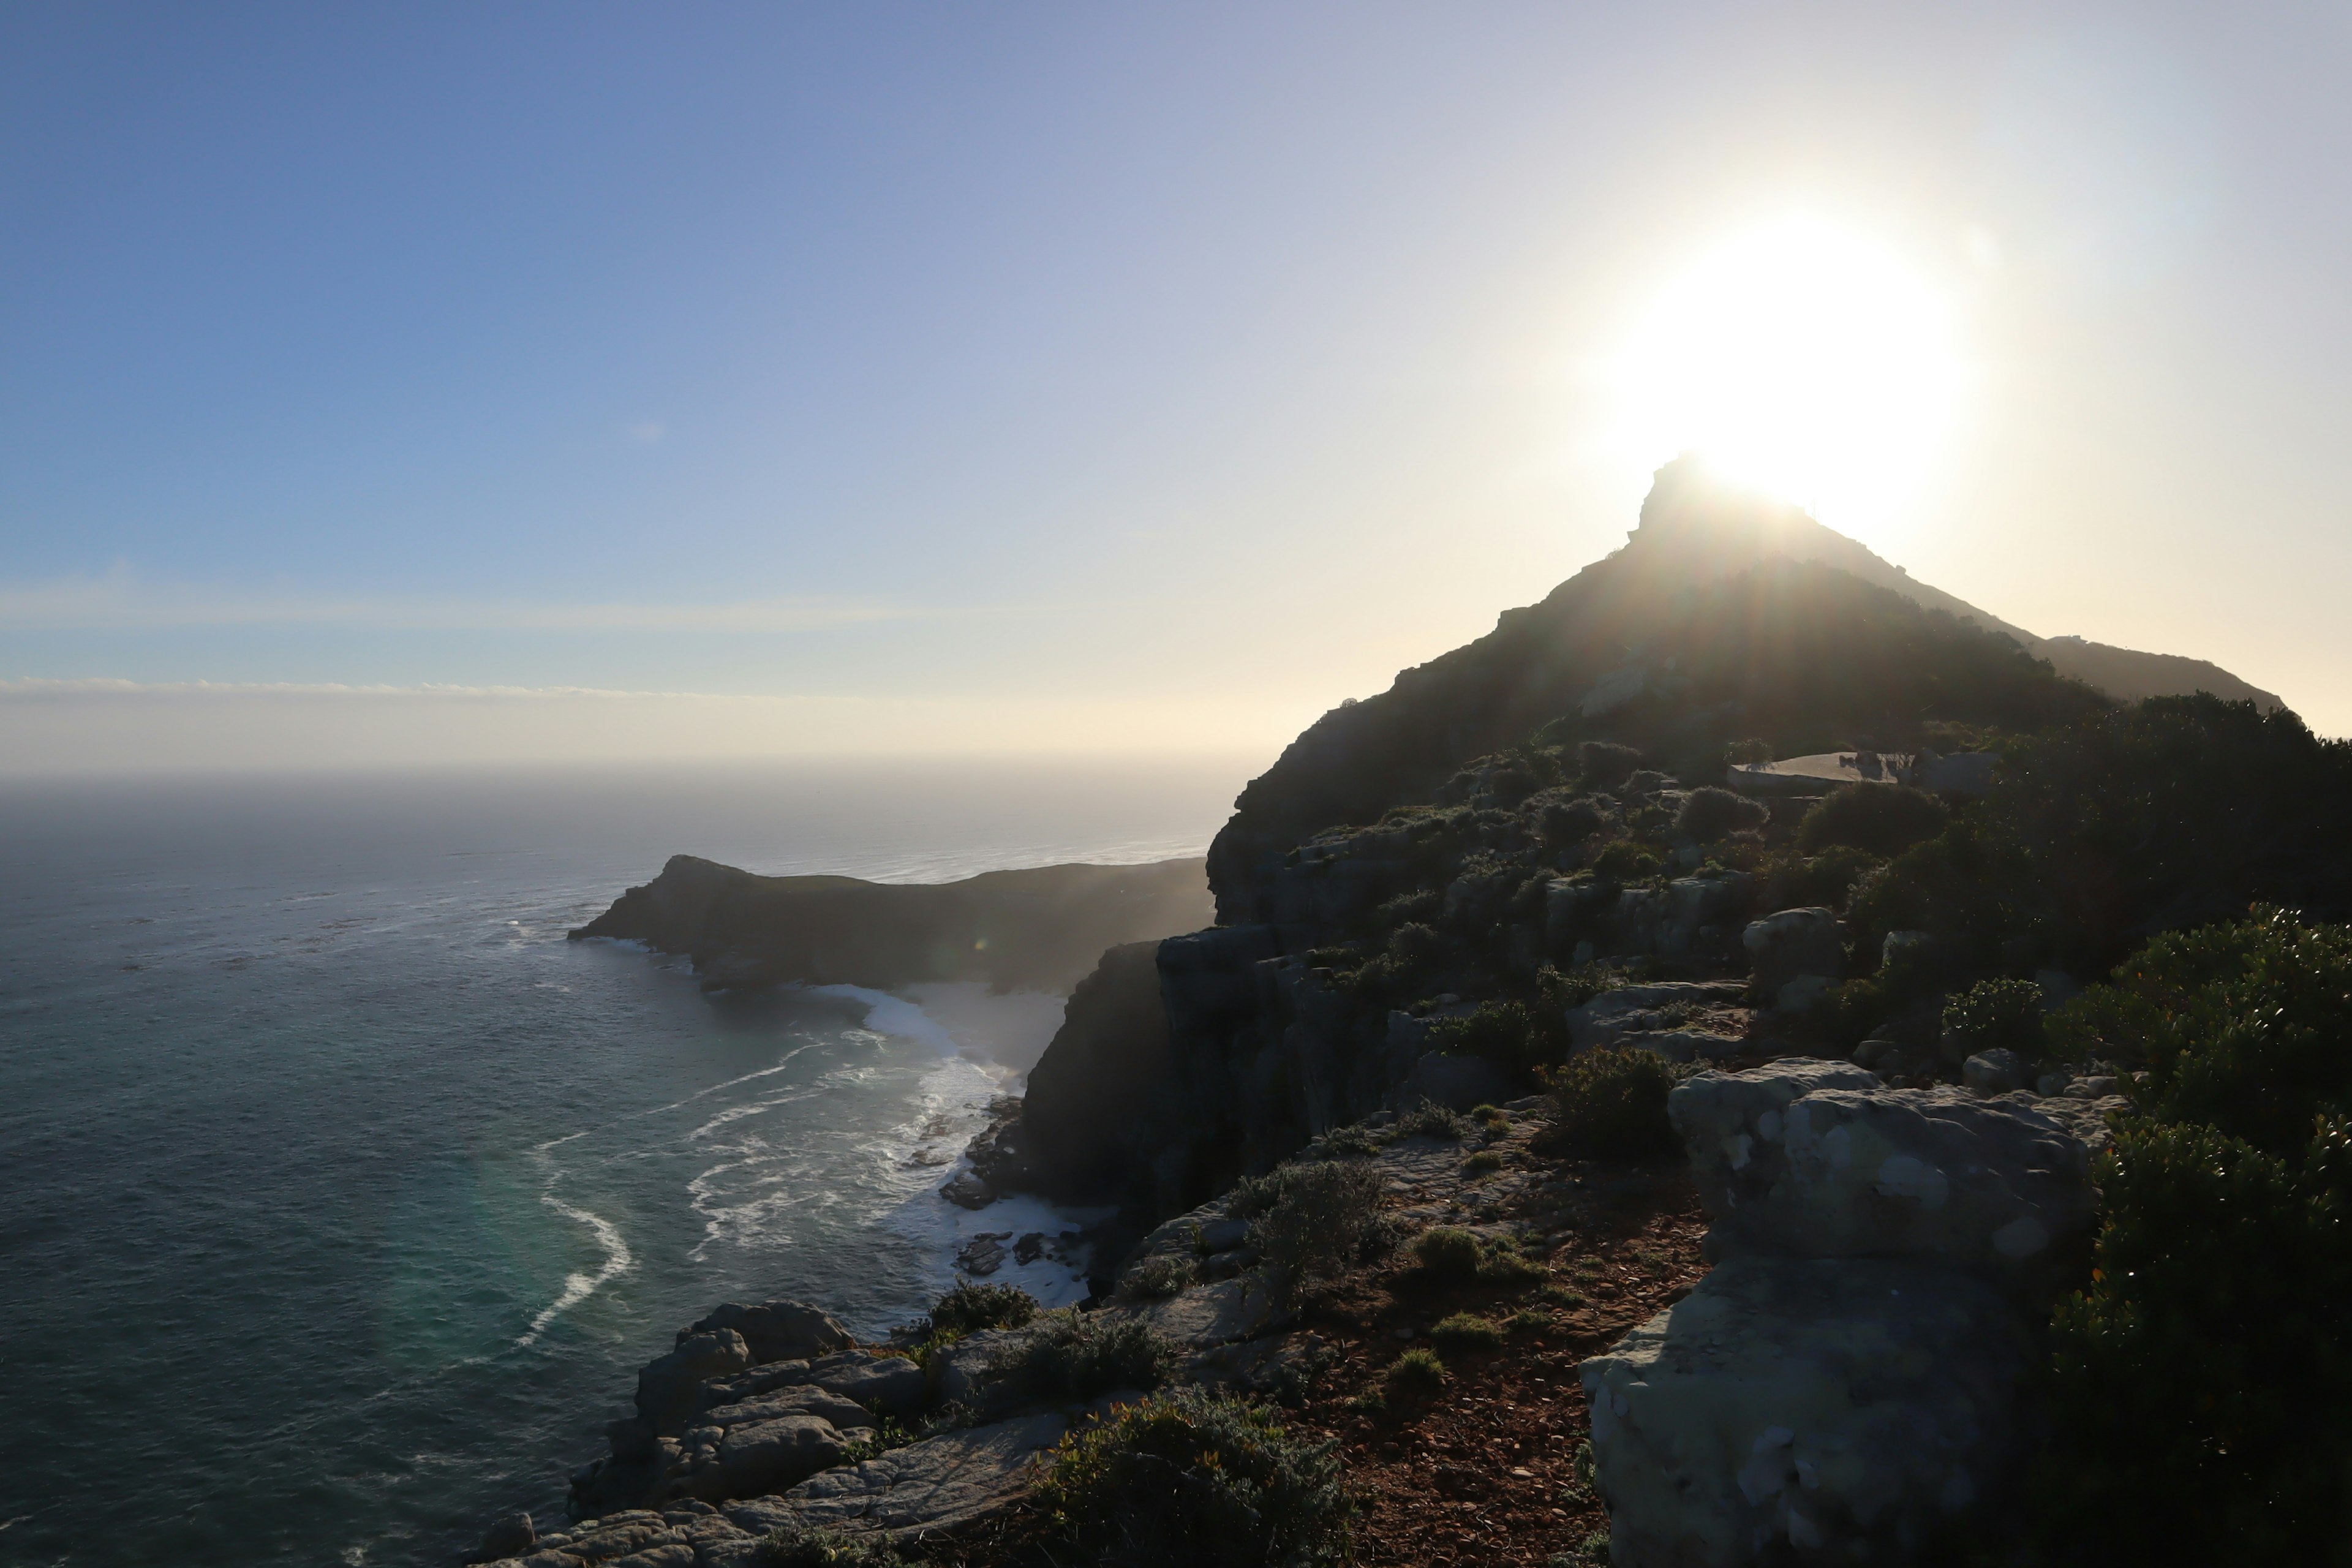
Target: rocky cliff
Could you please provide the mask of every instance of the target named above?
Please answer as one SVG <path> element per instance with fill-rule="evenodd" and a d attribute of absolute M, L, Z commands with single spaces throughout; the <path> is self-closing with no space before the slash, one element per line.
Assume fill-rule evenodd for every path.
<path fill-rule="evenodd" d="M 1108 946 L 1158 938 L 1197 926 L 1210 916 L 1202 859 L 1192 858 L 1129 866 L 1068 865 L 993 872 L 946 884 L 885 884 L 830 876 L 766 877 L 685 855 L 673 857 L 652 882 L 628 889 L 608 910 L 571 936 L 637 940 L 656 950 L 691 955 L 697 972 L 713 984 L 845 984 L 886 987 L 928 981 L 977 980 L 1002 989 L 1066 990 L 1092 969 Z"/>

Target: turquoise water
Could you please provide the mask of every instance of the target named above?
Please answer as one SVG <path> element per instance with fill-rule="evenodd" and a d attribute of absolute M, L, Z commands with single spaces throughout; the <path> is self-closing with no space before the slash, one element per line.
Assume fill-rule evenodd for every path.
<path fill-rule="evenodd" d="M 706 995 L 675 961 L 563 934 L 679 849 L 758 868 L 934 880 L 1003 866 L 1197 853 L 1223 818 L 1244 766 L 784 771 L 7 785 L 0 795 L 0 1562 L 32 1563 L 444 1563 L 499 1510 L 559 1511 L 565 1475 L 600 1448 L 602 1423 L 625 1410 L 635 1368 L 715 1300 L 797 1293 L 875 1332 L 913 1315 L 949 1280 L 956 1233 L 1058 1224 L 1041 1208 L 964 1215 L 934 1194 L 978 1107 L 1040 1047 L 1059 1008 L 1050 1000 L 934 990 L 910 1001 L 835 991 Z M 1067 1295 L 1069 1273 L 1038 1263 L 1025 1282 Z"/>

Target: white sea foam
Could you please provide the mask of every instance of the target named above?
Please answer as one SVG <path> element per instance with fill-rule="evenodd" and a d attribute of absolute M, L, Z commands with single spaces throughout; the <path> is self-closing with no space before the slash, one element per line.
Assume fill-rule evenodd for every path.
<path fill-rule="evenodd" d="M 562 1294 L 535 1317 L 528 1331 L 515 1342 L 518 1348 L 530 1346 L 561 1315 L 585 1300 L 607 1281 L 631 1269 L 634 1257 L 617 1227 L 595 1214 L 566 1203 L 553 1194 L 551 1189 L 541 1193 L 540 1201 L 565 1217 L 588 1227 L 606 1252 L 604 1263 L 594 1275 L 574 1272 L 568 1276 Z"/>

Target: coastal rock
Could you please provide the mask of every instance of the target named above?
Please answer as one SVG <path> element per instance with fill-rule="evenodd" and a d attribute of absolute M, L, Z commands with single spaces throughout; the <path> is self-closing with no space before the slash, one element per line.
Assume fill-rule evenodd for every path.
<path fill-rule="evenodd" d="M 1622 1036 L 1674 1029 L 1688 1015 L 1700 1009 L 1732 1006 L 1739 1003 L 1745 989 L 1738 982 L 1669 982 L 1622 986 L 1601 994 L 1565 1015 L 1573 1050 L 1580 1052 L 1616 1043 Z"/>
<path fill-rule="evenodd" d="M 997 1135 L 999 1144 L 1014 1136 L 1025 1163 L 1024 1184 L 1052 1197 L 1091 1198 L 1124 1185 L 1139 1144 L 1150 1140 L 1171 1090 L 1167 1018 L 1161 1005 L 1158 942 L 1135 942 L 1111 947 L 1073 991 L 1061 1025 L 1028 1079 L 1018 1132 Z"/>
<path fill-rule="evenodd" d="M 814 1414 L 793 1414 L 729 1427 L 716 1449 L 727 1496 L 747 1496 L 784 1489 L 824 1469 L 841 1464 L 849 1439 L 831 1421 Z"/>
<path fill-rule="evenodd" d="M 844 1324 L 820 1308 L 788 1299 L 774 1299 L 755 1304 L 724 1303 L 678 1334 L 680 1347 L 689 1336 L 728 1331 L 740 1335 L 754 1364 L 788 1360 L 803 1360 L 850 1348 L 856 1342 Z"/>
<path fill-rule="evenodd" d="M 1962 1084 L 1970 1092 L 1987 1096 L 2007 1093 L 2025 1087 L 2029 1078 L 2028 1064 L 2015 1052 L 2003 1047 L 1968 1056 L 1962 1065 Z"/>
<path fill-rule="evenodd" d="M 1714 1223 L 1707 1243 L 1710 1257 L 1904 1258 L 1947 1264 L 1996 1282 L 2031 1301 L 2046 1301 L 2072 1283 L 2083 1261 L 2095 1213 L 2087 1147 L 2071 1130 L 2022 1095 L 1986 1100 L 1952 1089 L 1887 1089 L 1860 1069 L 1825 1063 L 1786 1062 L 1745 1074 L 1704 1073 L 1673 1090 L 1669 1116 L 1689 1152 L 1701 1196 Z"/>
<path fill-rule="evenodd" d="M 953 1529 L 995 1513 L 1024 1495 L 1035 1479 L 1035 1460 L 1060 1440 L 1069 1425 L 1061 1415 L 1049 1413 L 946 1433 L 839 1469 L 821 1473 L 778 1497 L 727 1510 L 732 1522 L 756 1534 L 776 1527 L 785 1516 L 832 1528 L 879 1530 L 898 1536 Z"/>
<path fill-rule="evenodd" d="M 730 1327 L 708 1330 L 701 1324 L 681 1332 L 675 1351 L 647 1364 L 641 1372 L 635 1401 L 640 1416 L 657 1433 L 675 1433 L 695 1410 L 702 1384 L 709 1380 L 740 1372 L 753 1363 L 753 1357 L 742 1335 Z"/>
<path fill-rule="evenodd" d="M 1746 1048 L 1745 1039 L 1701 1030 L 1683 1029 L 1675 1030 L 1630 1033 L 1621 1036 L 1612 1043 L 1620 1048 L 1646 1050 L 1677 1063 L 1722 1060 L 1737 1055 Z"/>
<path fill-rule="evenodd" d="M 1748 955 L 1755 986 L 1764 994 L 1776 995 L 1783 985 L 1801 975 L 1821 975 L 1833 980 L 1844 974 L 1843 930 L 1834 912 L 1825 908 L 1811 907 L 1780 910 L 1748 924 L 1742 934 L 1742 943 Z"/>
<path fill-rule="evenodd" d="M 1786 1561 L 1897 1563 L 1917 1560 L 1965 1517 L 1983 1513 L 2012 1489 L 2022 1443 L 2016 1413 L 2034 1348 L 2018 1318 L 1990 1286 L 1965 1275 L 1925 1265 L 1875 1260 L 1744 1258 L 1719 1266 L 1686 1298 L 1581 1366 L 1601 1490 L 1611 1512 L 1611 1562 L 1622 1568 L 1736 1568 Z"/>

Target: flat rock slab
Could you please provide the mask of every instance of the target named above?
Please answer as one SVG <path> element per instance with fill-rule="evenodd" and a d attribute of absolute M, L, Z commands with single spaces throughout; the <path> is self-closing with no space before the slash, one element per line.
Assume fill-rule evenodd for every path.
<path fill-rule="evenodd" d="M 1962 1519 L 2008 1493 L 2021 1447 L 2018 1410 L 2035 1348 L 2021 1319 L 1993 1287 L 1963 1273 L 1918 1264 L 1874 1260 L 1749 1258 L 1721 1265 L 1692 1294 L 1581 1367 L 1599 1478 L 1612 1517 L 1611 1561 L 1621 1568 L 1736 1568 L 1789 1562 L 1910 1563 Z"/>
<path fill-rule="evenodd" d="M 1009 1506 L 1034 1484 L 1039 1457 L 1057 1444 L 1069 1426 L 1063 1415 L 1048 1413 L 941 1435 L 877 1457 L 855 1466 L 818 1474 L 782 1495 L 727 1510 L 730 1521 L 756 1535 L 777 1527 L 782 1508 L 812 1523 L 838 1528 L 885 1530 L 898 1538 L 963 1525 Z"/>
<path fill-rule="evenodd" d="M 1138 1318 L 1188 1350 L 1201 1351 L 1250 1337 L 1266 1327 L 1275 1310 L 1268 1289 L 1255 1278 L 1237 1278 L 1188 1289 L 1166 1300 L 1135 1306 L 1112 1308 L 1106 1310 Z"/>
<path fill-rule="evenodd" d="M 1706 1073 L 1675 1089 L 1669 1112 L 1690 1153 L 1700 1195 L 1714 1223 L 1709 1256 L 1906 1258 L 1963 1268 L 2043 1305 L 2074 1282 L 2084 1264 L 2095 1214 L 2088 1147 L 2070 1128 L 2022 1094 L 1983 1100 L 1952 1089 L 1879 1089 L 1874 1076 L 1824 1063 L 1786 1062 L 1744 1074 Z"/>

